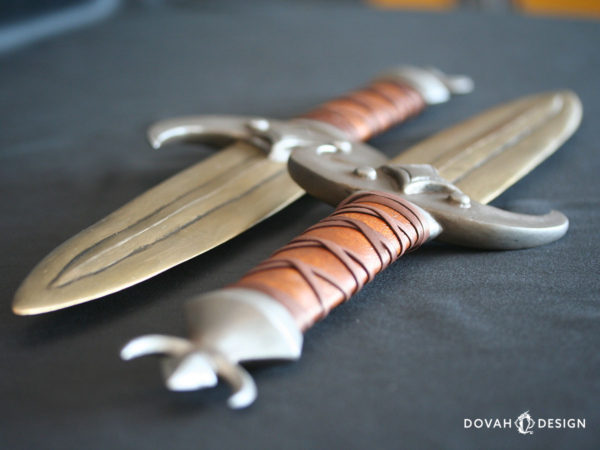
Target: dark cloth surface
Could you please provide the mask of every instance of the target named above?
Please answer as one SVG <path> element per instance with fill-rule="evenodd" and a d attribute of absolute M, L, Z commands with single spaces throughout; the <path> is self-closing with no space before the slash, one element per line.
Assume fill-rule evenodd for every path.
<path fill-rule="evenodd" d="M 0 59 L 0 204 L 1 218 L 0 399 L 0 447 L 5 449 L 208 448 L 599 448 L 600 305 L 599 273 L 598 126 L 600 115 L 600 27 L 598 23 L 459 13 L 445 14 L 382 12 L 347 3 L 243 3 L 234 8 L 215 2 L 193 7 L 176 2 L 172 8 L 128 8 L 102 24 L 41 43 Z M 561 209 L 571 220 L 569 233 L 557 243 L 525 251 L 489 252 L 433 244 L 405 257 L 307 333 L 301 361 L 253 368 L 260 395 L 254 406 L 239 412 L 226 408 L 227 387 L 191 393 L 171 393 L 163 387 L 156 361 L 150 358 L 127 363 L 118 360 L 119 348 L 132 337 L 148 333 L 184 334 L 182 306 L 192 295 L 228 284 L 332 209 L 307 197 L 230 242 L 149 281 L 94 302 L 43 316 L 17 317 L 9 311 L 13 293 L 32 267 L 58 244 L 168 176 L 211 153 L 207 148 L 179 145 L 154 153 L 144 141 L 145 126 L 158 119 L 193 113 L 255 114 L 286 119 L 367 80 L 375 73 L 398 63 L 433 64 L 449 72 L 468 73 L 476 82 L 476 92 L 431 109 L 417 119 L 372 141 L 389 156 L 434 132 L 492 105 L 529 93 L 569 87 L 581 95 L 585 116 L 579 131 L 556 154 L 493 203 L 522 213 Z M 586 418 L 586 430 L 538 430 L 524 437 L 515 430 L 464 430 L 463 418 L 514 418 L 528 409 L 533 417 Z"/>

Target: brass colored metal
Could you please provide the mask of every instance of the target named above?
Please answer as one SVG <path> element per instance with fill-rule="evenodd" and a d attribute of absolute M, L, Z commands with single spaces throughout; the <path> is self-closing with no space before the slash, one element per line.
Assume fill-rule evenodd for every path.
<path fill-rule="evenodd" d="M 526 175 L 557 149 L 576 129 L 581 119 L 582 109 L 579 99 L 572 92 L 564 91 L 529 96 L 488 111 L 437 134 L 419 143 L 391 160 L 391 164 L 430 164 L 437 169 L 441 177 L 449 181 L 476 201 L 486 204 Z"/>
<path fill-rule="evenodd" d="M 13 306 L 14 313 L 22 315 L 30 315 L 56 310 L 109 294 L 149 278 L 224 242 L 300 197 L 305 192 L 289 178 L 285 163 L 266 158 L 262 150 L 240 141 L 217 153 L 210 158 L 189 168 L 141 195 L 104 219 L 70 239 L 42 260 L 17 291 Z M 177 232 L 178 239 L 168 239 Z"/>
<path fill-rule="evenodd" d="M 328 123 L 317 120 L 295 119 L 287 121 L 269 120 L 259 117 L 223 116 L 212 115 L 183 117 L 160 122 L 151 127 L 148 135 L 155 149 L 167 142 L 184 139 L 236 143 L 204 161 L 176 175 L 142 195 L 61 245 L 37 265 L 17 291 L 13 304 L 15 314 L 30 315 L 57 310 L 101 297 L 138 283 L 217 246 L 239 234 L 299 198 L 304 192 L 287 174 L 287 161 L 292 150 L 300 146 L 319 146 L 344 149 L 351 145 L 348 141 L 353 136 Z M 448 76 L 436 70 L 403 67 L 386 74 L 384 83 L 397 85 L 395 90 L 388 90 L 374 97 L 379 103 L 370 103 L 359 124 L 370 123 L 382 114 L 387 114 L 384 126 L 373 128 L 372 133 L 398 123 L 422 110 L 425 105 L 446 102 L 453 93 L 465 94 L 472 89 L 472 82 L 466 77 Z M 382 102 L 388 102 L 388 108 L 378 108 Z M 354 100 L 356 92 L 344 98 Z M 376 81 L 372 86 L 379 86 L 384 82 Z"/>

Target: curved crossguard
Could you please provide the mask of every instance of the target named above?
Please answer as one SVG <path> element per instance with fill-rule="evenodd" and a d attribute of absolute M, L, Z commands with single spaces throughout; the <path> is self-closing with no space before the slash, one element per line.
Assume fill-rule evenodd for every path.
<path fill-rule="evenodd" d="M 354 145 L 351 151 L 345 152 L 321 147 L 303 148 L 294 153 L 289 163 L 291 176 L 312 195 L 333 205 L 337 204 L 351 193 L 364 190 L 392 192 L 425 210 L 433 219 L 431 237 L 453 244 L 484 249 L 506 250 L 527 248 L 547 244 L 562 237 L 568 229 L 568 219 L 561 212 L 553 211 L 544 215 L 534 215 L 514 213 L 473 201 L 457 187 L 441 177 L 433 166 L 425 164 L 414 164 L 400 165 L 394 164 L 370 165 L 363 162 L 376 160 L 366 155 L 374 151 L 365 144 Z"/>
<path fill-rule="evenodd" d="M 179 118 L 162 121 L 154 125 L 149 129 L 148 138 L 153 147 L 158 149 L 164 144 L 181 140 L 192 140 L 215 144 L 225 144 L 230 141 L 240 140 L 249 142 L 265 151 L 271 160 L 285 163 L 288 159 L 292 149 L 316 144 L 339 145 L 343 146 L 346 141 L 346 136 L 342 131 L 331 125 L 316 121 L 304 119 L 295 119 L 288 121 L 269 119 L 257 117 L 205 115 Z"/>
<path fill-rule="evenodd" d="M 288 165 L 292 177 L 308 192 L 332 204 L 343 200 L 332 214 L 307 230 L 229 287 L 197 297 L 188 303 L 189 340 L 167 336 L 150 335 L 134 339 L 122 351 L 122 358 L 128 359 L 153 353 L 165 355 L 163 371 L 169 389 L 184 390 L 214 386 L 220 376 L 234 389 L 228 404 L 234 408 L 246 407 L 254 400 L 256 393 L 255 383 L 239 363 L 252 360 L 283 359 L 295 360 L 301 355 L 302 332 L 327 315 L 334 307 L 347 300 L 382 270 L 401 256 L 433 238 L 480 248 L 505 249 L 525 248 L 550 242 L 561 237 L 567 231 L 568 221 L 559 211 L 540 216 L 510 213 L 475 202 L 451 182 L 442 178 L 433 166 L 426 164 L 396 164 L 390 162 L 376 150 L 361 142 L 341 141 L 311 142 L 307 139 L 294 146 Z M 579 100 L 571 93 L 553 93 L 496 108 L 481 116 L 484 123 L 468 122 L 468 135 L 479 126 L 492 131 L 482 132 L 476 145 L 456 129 L 449 130 L 453 139 L 465 146 L 464 155 L 488 150 L 488 142 L 498 146 L 488 153 L 494 158 L 511 147 L 521 150 L 519 144 L 532 144 L 534 150 L 546 156 L 557 148 L 577 127 L 581 112 Z"/>

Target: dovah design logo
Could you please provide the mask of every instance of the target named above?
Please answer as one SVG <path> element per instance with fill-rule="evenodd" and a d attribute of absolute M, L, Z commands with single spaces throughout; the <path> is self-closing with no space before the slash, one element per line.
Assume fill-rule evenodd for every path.
<path fill-rule="evenodd" d="M 532 435 L 535 429 L 586 429 L 586 418 L 543 418 L 533 419 L 528 410 L 520 414 L 516 419 L 506 418 L 464 418 L 464 429 L 509 429 L 513 427 L 522 435 Z"/>
<path fill-rule="evenodd" d="M 533 431 L 531 431 L 535 423 L 531 417 L 528 410 L 519 416 L 515 422 L 517 429 L 520 434 L 533 434 Z"/>

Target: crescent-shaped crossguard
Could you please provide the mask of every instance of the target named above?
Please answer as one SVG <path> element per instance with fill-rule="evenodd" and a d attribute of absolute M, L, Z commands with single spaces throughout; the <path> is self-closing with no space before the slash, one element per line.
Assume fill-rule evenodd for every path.
<path fill-rule="evenodd" d="M 234 408 L 246 407 L 256 398 L 256 388 L 252 379 L 240 363 L 253 360 L 294 360 L 300 357 L 304 330 L 326 315 L 332 307 L 346 300 L 374 275 L 402 254 L 433 238 L 456 244 L 487 249 L 518 249 L 542 245 L 560 238 L 568 228 L 568 219 L 556 210 L 541 216 L 512 213 L 476 202 L 452 183 L 442 178 L 432 164 L 392 164 L 378 151 L 364 143 L 349 140 L 331 126 L 307 119 L 283 122 L 260 119 L 210 117 L 162 124 L 150 132 L 156 147 L 167 141 L 189 136 L 227 136 L 252 142 L 269 151 L 274 158 L 289 158 L 288 167 L 293 178 L 309 193 L 333 205 L 347 198 L 333 215 L 308 230 L 232 286 L 197 297 L 187 304 L 190 339 L 150 334 L 134 339 L 123 348 L 121 355 L 126 360 L 150 354 L 164 355 L 162 362 L 163 373 L 168 389 L 188 390 L 214 386 L 220 376 L 234 389 L 228 404 Z M 315 249 L 337 257 L 338 273 L 327 273 L 329 266 Z M 284 278 L 277 286 L 271 279 L 284 271 Z M 336 242 L 335 233 L 346 234 Z M 360 240 L 353 234 L 359 231 L 363 234 Z"/>
<path fill-rule="evenodd" d="M 546 244 L 562 237 L 568 229 L 568 218 L 556 210 L 544 215 L 518 214 L 476 202 L 454 185 L 440 176 L 433 166 L 426 164 L 370 164 L 374 149 L 363 143 L 352 143 L 351 148 L 341 151 L 330 146 L 316 146 L 300 149 L 293 154 L 289 162 L 291 176 L 312 195 L 333 205 L 337 204 L 349 195 L 358 191 L 375 191 L 392 192 L 423 209 L 430 219 L 430 237 L 453 244 L 484 249 L 507 250 L 528 248 Z"/>

